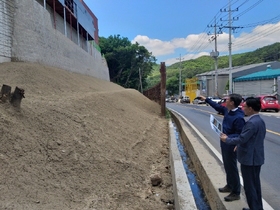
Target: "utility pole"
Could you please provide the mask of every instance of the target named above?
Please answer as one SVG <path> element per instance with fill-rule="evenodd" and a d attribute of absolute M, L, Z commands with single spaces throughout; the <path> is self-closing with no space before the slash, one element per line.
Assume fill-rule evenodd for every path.
<path fill-rule="evenodd" d="M 218 75 L 217 71 L 218 67 L 218 60 L 219 52 L 217 50 L 217 30 L 216 19 L 216 15 L 215 17 L 215 24 L 214 26 L 210 25 L 212 26 L 210 27 L 214 27 L 214 36 L 211 37 L 210 41 L 215 41 L 215 51 L 212 51 L 210 54 L 210 56 L 214 58 L 215 64 L 215 88 L 214 95 L 217 96 L 218 96 Z"/>
<path fill-rule="evenodd" d="M 182 80 L 181 82 L 182 78 L 182 73 L 181 62 L 183 59 L 182 60 L 181 55 L 180 53 L 179 62 L 180 60 L 179 69 L 179 97 L 182 96 Z"/>
<path fill-rule="evenodd" d="M 238 11 L 238 8 L 237 8 L 234 10 L 232 10 L 231 5 L 231 0 L 229 0 L 228 9 L 228 11 L 220 9 L 222 10 L 219 11 L 223 12 L 227 12 L 229 13 L 228 18 L 229 16 L 228 22 L 228 26 L 224 26 L 220 28 L 228 28 L 229 30 L 229 41 L 228 45 L 229 53 L 229 93 L 232 93 L 233 89 L 232 91 L 232 30 L 234 30 L 238 28 L 243 28 L 241 27 L 232 26 L 232 21 L 234 20 L 238 20 L 238 16 L 237 18 L 232 18 L 232 12 Z M 222 18 L 219 20 L 223 21 Z"/>
<path fill-rule="evenodd" d="M 232 27 L 231 10 L 231 0 L 229 0 L 229 10 L 228 8 L 229 12 L 229 94 L 233 93 L 232 92 L 232 43 L 231 39 L 232 31 Z"/>

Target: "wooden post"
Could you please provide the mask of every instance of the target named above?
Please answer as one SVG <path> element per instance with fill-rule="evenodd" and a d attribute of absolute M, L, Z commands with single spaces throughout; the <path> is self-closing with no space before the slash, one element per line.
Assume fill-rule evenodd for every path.
<path fill-rule="evenodd" d="M 22 98 L 25 98 L 24 93 L 24 89 L 23 89 L 16 87 L 15 91 L 12 94 L 11 101 L 10 101 L 12 105 L 14 105 L 16 107 L 20 107 L 21 102 Z"/>
<path fill-rule="evenodd" d="M 11 87 L 7 85 L 3 84 L 2 89 L 1 87 L 0 97 L 0 101 L 3 102 L 7 102 L 5 101 L 10 100 L 11 94 Z"/>
<path fill-rule="evenodd" d="M 161 62 L 161 66 L 160 70 L 161 76 L 161 89 L 160 93 L 161 101 L 161 112 L 162 116 L 165 116 L 166 114 L 166 105 L 165 101 L 166 85 L 166 71 L 165 62 Z"/>

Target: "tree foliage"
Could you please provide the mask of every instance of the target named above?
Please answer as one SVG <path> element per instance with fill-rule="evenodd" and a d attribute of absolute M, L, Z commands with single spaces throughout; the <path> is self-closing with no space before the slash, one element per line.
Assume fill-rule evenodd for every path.
<path fill-rule="evenodd" d="M 232 55 L 232 66 L 241 66 L 278 60 L 280 59 L 280 43 L 276 43 L 271 45 L 258 49 L 252 52 L 237 54 Z M 182 83 L 184 83 L 185 79 L 192 78 L 199 74 L 210 71 L 214 70 L 214 61 L 212 57 L 208 56 L 203 56 L 196 59 L 189 60 L 181 62 Z M 166 67 L 166 89 L 172 94 L 178 93 L 179 89 L 179 80 L 180 62 L 178 62 Z M 152 71 L 153 74 L 147 78 L 147 83 L 152 85 L 157 84 L 160 80 L 159 71 Z M 218 59 L 218 68 L 220 69 L 229 67 L 229 56 L 220 56 Z"/>
<path fill-rule="evenodd" d="M 147 81 L 146 79 L 151 73 L 156 60 L 154 56 L 143 46 L 141 46 L 137 43 L 133 44 L 126 38 L 119 35 L 115 35 L 113 36 L 109 36 L 108 38 L 102 37 L 99 38 L 99 45 L 101 49 L 101 52 L 105 57 L 108 65 L 110 77 L 110 81 L 118 84 L 126 88 L 131 88 L 141 90 L 141 83 L 144 90 L 147 85 Z"/>

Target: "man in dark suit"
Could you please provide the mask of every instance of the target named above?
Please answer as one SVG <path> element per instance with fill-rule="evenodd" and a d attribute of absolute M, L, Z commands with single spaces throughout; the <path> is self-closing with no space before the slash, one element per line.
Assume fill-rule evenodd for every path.
<path fill-rule="evenodd" d="M 222 132 L 226 134 L 227 136 L 232 137 L 236 137 L 240 134 L 245 123 L 244 117 L 244 113 L 239 107 L 242 100 L 242 95 L 233 93 L 228 96 L 226 100 L 226 106 L 223 106 L 215 102 L 208 98 L 201 96 L 202 101 L 203 100 L 216 110 L 219 113 L 223 113 L 224 117 L 222 124 Z M 240 199 L 240 181 L 238 169 L 237 164 L 237 155 L 234 149 L 236 145 L 230 145 L 225 143 L 221 141 L 220 143 L 223 162 L 226 174 L 226 184 L 224 187 L 217 189 L 222 193 L 231 193 L 224 197 L 225 201 L 234 201 Z"/>
<path fill-rule="evenodd" d="M 262 198 L 260 178 L 261 165 L 265 164 L 264 163 L 264 141 L 266 133 L 266 127 L 265 123 L 262 119 L 259 114 L 261 107 L 261 103 L 259 98 L 250 97 L 245 100 L 244 106 L 244 110 L 245 114 L 249 118 L 242 130 L 241 134 L 237 137 L 230 138 L 225 134 L 221 134 L 220 140 L 226 143 L 232 145 L 237 145 L 237 158 L 241 165 L 241 171 L 244 183 L 244 188 L 247 200 L 248 205 L 251 210 L 263 210 Z M 247 208 L 242 208 L 245 210 Z"/>

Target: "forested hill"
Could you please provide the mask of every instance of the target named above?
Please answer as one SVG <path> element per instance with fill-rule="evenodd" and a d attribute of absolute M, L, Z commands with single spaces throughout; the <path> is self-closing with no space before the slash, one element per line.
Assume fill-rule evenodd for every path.
<path fill-rule="evenodd" d="M 271 61 L 280 60 L 280 43 L 277 42 L 271 45 L 260 48 L 255 51 L 232 55 L 232 66 L 242 66 L 257 63 L 267 62 Z M 214 61 L 212 57 L 208 56 L 203 56 L 196 59 L 189 60 L 181 62 L 182 74 L 182 79 L 191 78 L 198 74 L 210 71 L 214 69 Z M 172 85 L 176 91 L 178 88 L 178 83 L 180 64 L 179 62 L 166 67 L 167 75 L 167 85 L 168 89 L 173 89 Z M 159 65 L 154 67 L 155 70 L 152 76 L 148 77 L 147 81 L 150 87 L 158 83 L 160 79 L 159 70 Z M 229 56 L 220 56 L 218 59 L 218 68 L 227 68 L 229 65 Z"/>

